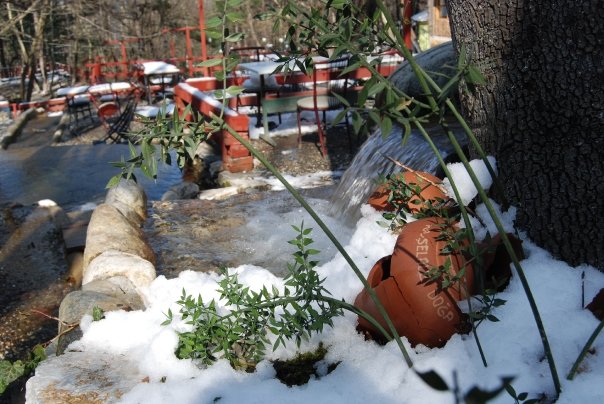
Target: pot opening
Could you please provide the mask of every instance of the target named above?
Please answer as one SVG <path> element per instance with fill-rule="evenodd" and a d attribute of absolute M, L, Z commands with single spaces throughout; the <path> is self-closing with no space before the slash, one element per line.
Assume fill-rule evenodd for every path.
<path fill-rule="evenodd" d="M 391 256 L 388 256 L 383 258 L 381 264 L 382 274 L 381 281 L 385 280 L 391 276 L 390 274 L 391 266 Z"/>

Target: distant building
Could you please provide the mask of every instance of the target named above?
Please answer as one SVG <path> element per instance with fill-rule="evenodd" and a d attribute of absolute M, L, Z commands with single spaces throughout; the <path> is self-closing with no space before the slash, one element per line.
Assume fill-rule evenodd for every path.
<path fill-rule="evenodd" d="M 428 5 L 430 16 L 429 23 L 430 25 L 431 47 L 447 41 L 451 40 L 451 33 L 449 19 L 448 15 L 447 0 L 429 0 Z"/>
<path fill-rule="evenodd" d="M 417 41 L 421 50 L 426 50 L 441 43 L 446 42 L 451 40 L 451 34 L 449 22 L 447 4 L 446 0 L 429 0 L 420 2 L 419 7 L 420 11 L 411 18 L 416 23 L 416 31 Z"/>

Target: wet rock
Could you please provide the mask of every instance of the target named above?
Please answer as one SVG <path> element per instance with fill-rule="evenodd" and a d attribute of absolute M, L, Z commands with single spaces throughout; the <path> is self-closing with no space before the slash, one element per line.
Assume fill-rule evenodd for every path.
<path fill-rule="evenodd" d="M 82 291 L 90 291 L 104 294 L 105 295 L 117 298 L 124 302 L 133 310 L 145 310 L 145 305 L 141 297 L 137 292 L 136 286 L 127 278 L 122 276 L 116 276 L 110 278 L 92 281 L 82 286 Z"/>
<path fill-rule="evenodd" d="M 199 193 L 200 189 L 198 185 L 192 182 L 186 181 L 182 183 L 172 187 L 166 192 L 162 196 L 161 200 L 164 201 L 173 200 L 188 199 L 192 199 L 196 197 Z"/>
<path fill-rule="evenodd" d="M 122 276 L 126 278 L 137 288 L 146 287 L 156 278 L 155 266 L 148 261 L 136 255 L 118 251 L 108 250 L 93 259 L 84 271 L 82 283 L 85 285 L 95 280 L 99 280 L 106 279 L 117 276 Z"/>
<path fill-rule="evenodd" d="M 199 195 L 199 199 L 208 200 L 224 200 L 235 195 L 239 194 L 239 188 L 234 186 L 228 186 L 230 187 L 225 187 L 213 189 L 202 191 Z"/>
<path fill-rule="evenodd" d="M 135 366 L 116 355 L 105 354 L 101 355 L 83 352 L 68 352 L 61 356 L 50 357 L 39 365 L 35 372 L 35 376 L 29 379 L 26 386 L 26 401 L 30 403 L 91 403 L 89 404 L 116 402 L 127 392 L 136 386 L 145 376 L 140 375 Z"/>
<path fill-rule="evenodd" d="M 90 290 L 82 290 L 69 293 L 63 300 L 59 309 L 59 336 L 57 350 L 57 354 L 62 354 L 71 343 L 81 338 L 82 334 L 79 324 L 84 315 L 92 315 L 94 307 L 97 307 L 106 312 L 110 311 L 123 310 L 129 311 L 133 309 L 125 299 Z"/>
<path fill-rule="evenodd" d="M 147 207 L 147 197 L 142 186 L 131 180 L 122 180 L 119 184 L 108 191 L 105 201 L 105 203 L 115 207 L 126 217 L 130 220 L 140 225 L 146 219 L 147 215 L 146 211 Z"/>
<path fill-rule="evenodd" d="M 222 187 L 235 187 L 241 190 L 245 188 L 250 188 L 262 186 L 267 186 L 267 181 L 263 180 L 258 174 L 253 172 L 247 173 L 232 173 L 226 170 L 219 172 L 217 179 L 217 183 Z"/>
<path fill-rule="evenodd" d="M 442 88 L 455 73 L 455 66 L 457 66 L 457 56 L 453 47 L 452 42 L 447 42 L 418 54 L 415 59 L 418 65 L 428 72 L 434 81 Z M 403 62 L 392 74 L 389 79 L 396 87 L 411 97 L 425 101 L 425 93 L 421 87 L 409 63 Z M 457 95 L 457 89 L 453 89 L 450 94 Z M 377 100 L 378 105 L 382 100 Z"/>
<path fill-rule="evenodd" d="M 150 262 L 155 266 L 155 257 L 153 252 L 145 240 L 144 235 L 141 229 L 130 221 L 116 208 L 107 204 L 102 204 L 97 207 L 93 213 L 88 227 L 86 247 L 84 253 L 84 259 L 83 266 L 85 271 L 92 260 L 104 252 L 111 250 L 119 251 L 136 255 Z"/>

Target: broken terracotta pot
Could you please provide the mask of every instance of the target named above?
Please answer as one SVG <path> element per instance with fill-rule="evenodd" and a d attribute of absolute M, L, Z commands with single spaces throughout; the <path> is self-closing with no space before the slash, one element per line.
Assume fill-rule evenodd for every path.
<path fill-rule="evenodd" d="M 511 267 L 512 261 L 499 234 L 497 234 L 489 240 L 479 244 L 479 250 L 484 251 L 482 255 L 482 266 L 484 269 L 484 288 L 502 291 L 507 286 L 512 275 Z M 520 260 L 524 259 L 524 254 L 522 246 L 522 241 L 510 233 L 506 233 L 508 238 L 517 258 Z"/>
<path fill-rule="evenodd" d="M 396 178 L 401 178 L 406 184 L 417 185 L 421 188 L 420 194 L 421 198 L 416 195 L 412 196 L 407 204 L 407 208 L 413 213 L 417 212 L 426 205 L 422 201 L 431 200 L 435 202 L 436 198 L 446 199 L 446 195 L 439 187 L 433 184 L 440 184 L 442 180 L 428 173 L 416 171 L 415 172 L 405 171 L 407 172 L 396 174 Z M 390 195 L 390 191 L 385 183 L 378 186 L 366 202 L 378 211 L 394 211 L 395 207 L 388 201 Z"/>
<path fill-rule="evenodd" d="M 602 321 L 604 318 L 604 289 L 601 289 L 591 302 L 585 307 L 591 311 L 598 320 Z"/>
<path fill-rule="evenodd" d="M 430 347 L 442 347 L 453 334 L 466 327 L 463 314 L 457 305 L 457 301 L 467 296 L 466 290 L 472 291 L 473 275 L 471 266 L 467 266 L 461 281 L 441 290 L 442 278 L 427 283 L 424 272 L 445 264 L 447 257 L 451 258 L 450 275 L 459 273 L 465 260 L 460 254 L 444 255 L 440 253 L 446 242 L 439 239 L 445 220 L 438 218 L 427 218 L 415 221 L 404 226 L 399 236 L 392 257 L 385 257 L 378 261 L 369 273 L 368 281 L 382 303 L 400 336 L 406 336 L 412 345 L 421 344 Z M 369 313 L 387 330 L 386 324 L 366 290 L 362 290 L 355 300 L 355 306 Z M 365 320 L 359 317 L 359 327 L 378 337 L 379 332 Z"/>

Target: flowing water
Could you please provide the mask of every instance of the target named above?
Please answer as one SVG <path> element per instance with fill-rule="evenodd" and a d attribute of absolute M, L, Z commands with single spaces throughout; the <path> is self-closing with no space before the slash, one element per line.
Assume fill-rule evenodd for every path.
<path fill-rule="evenodd" d="M 343 176 L 331 199 L 329 214 L 348 223 L 355 223 L 360 217 L 360 205 L 366 202 L 376 186 L 376 182 L 380 174 L 384 175 L 399 172 L 403 169 L 387 158 L 387 156 L 413 169 L 436 174 L 439 168 L 439 163 L 431 148 L 418 131 L 413 130 L 406 144 L 402 145 L 402 127 L 395 126 L 389 136 L 384 139 L 379 130 L 373 133 L 362 146 Z M 445 160 L 455 155 L 452 145 L 439 127 L 426 128 L 429 134 Z M 459 126 L 450 125 L 462 145 L 467 144 Z"/>
<path fill-rule="evenodd" d="M 129 158 L 128 145 L 94 145 L 27 147 L 10 147 L 6 150 L 0 151 L 0 204 L 16 202 L 26 205 L 31 205 L 42 199 L 51 199 L 67 210 L 73 210 L 88 202 L 99 203 L 103 201 L 106 194 L 105 186 L 108 180 L 120 171 L 110 165 L 109 161 L 119 161 L 122 156 Z M 161 166 L 157 182 L 138 176 L 139 181 L 144 188 L 150 201 L 159 199 L 170 186 L 181 182 L 181 174 L 176 166 Z"/>

